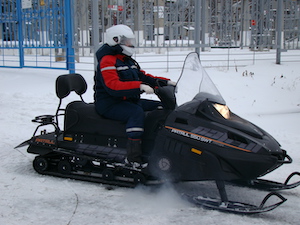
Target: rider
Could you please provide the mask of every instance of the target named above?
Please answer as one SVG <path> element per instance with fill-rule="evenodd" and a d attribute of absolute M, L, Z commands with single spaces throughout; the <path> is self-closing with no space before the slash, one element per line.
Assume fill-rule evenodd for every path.
<path fill-rule="evenodd" d="M 157 79 L 161 80 L 167 85 L 176 85 L 176 83 L 166 78 L 161 77 L 157 77 L 147 73 L 141 69 L 138 63 L 131 57 L 134 53 L 135 41 L 135 36 L 132 30 L 128 26 L 119 24 L 111 27 L 107 29 L 106 38 L 106 43 L 100 47 L 96 53 L 98 64 L 95 76 L 94 96 L 96 111 L 105 118 L 122 121 L 126 123 L 126 132 L 128 137 L 127 146 L 127 156 L 124 162 L 133 167 L 140 168 L 144 168 L 148 165 L 142 161 L 141 139 L 144 129 L 144 111 L 150 111 L 155 109 L 162 104 L 158 101 L 140 99 L 141 92 L 148 94 L 154 94 L 154 89 L 157 85 Z"/>

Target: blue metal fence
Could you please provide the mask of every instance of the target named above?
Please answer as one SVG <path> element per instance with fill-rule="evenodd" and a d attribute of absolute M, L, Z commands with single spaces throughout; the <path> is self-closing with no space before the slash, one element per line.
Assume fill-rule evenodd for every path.
<path fill-rule="evenodd" d="M 71 72 L 75 72 L 75 59 L 73 45 L 72 12 L 72 0 L 0 0 L 1 7 L 0 24 L 0 67 L 30 67 L 41 68 L 66 69 Z"/>

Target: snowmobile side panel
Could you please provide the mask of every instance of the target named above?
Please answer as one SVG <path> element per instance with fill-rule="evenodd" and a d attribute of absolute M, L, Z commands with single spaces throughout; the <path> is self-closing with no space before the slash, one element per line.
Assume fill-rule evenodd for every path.
<path fill-rule="evenodd" d="M 212 180 L 221 178 L 224 179 L 238 179 L 238 175 L 232 172 L 233 168 L 231 168 L 229 164 L 227 170 L 223 168 L 226 162 L 221 163 L 222 159 L 213 154 L 209 151 L 206 151 L 204 147 L 197 146 L 197 141 L 187 139 L 184 137 L 176 137 L 176 135 L 171 133 L 167 129 L 162 129 L 159 133 L 155 142 L 154 149 L 149 159 L 152 175 L 158 177 L 163 176 L 167 176 L 171 179 L 186 181 L 207 180 Z"/>
<path fill-rule="evenodd" d="M 44 134 L 32 137 L 29 142 L 29 146 L 27 150 L 28 153 L 44 155 L 49 153 L 53 151 L 56 147 L 57 149 L 57 138 L 55 132 L 50 132 L 52 133 Z"/>
<path fill-rule="evenodd" d="M 123 148 L 121 148 L 110 146 L 103 146 L 80 143 L 70 142 L 69 143 L 65 142 L 61 142 L 59 145 L 59 149 L 56 151 L 62 152 L 66 152 L 69 154 L 75 154 L 84 156 L 85 155 L 92 157 L 105 159 L 106 161 L 119 162 L 123 162 L 126 156 L 127 151 Z"/>
<path fill-rule="evenodd" d="M 53 149 L 48 147 L 44 147 L 31 144 L 31 146 L 30 144 L 27 150 L 28 153 L 43 155 L 45 155 L 49 153 L 53 152 Z"/>

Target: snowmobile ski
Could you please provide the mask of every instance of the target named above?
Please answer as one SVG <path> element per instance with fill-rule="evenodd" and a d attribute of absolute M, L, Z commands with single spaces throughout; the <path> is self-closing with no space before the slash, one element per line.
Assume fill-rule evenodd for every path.
<path fill-rule="evenodd" d="M 237 214 L 254 214 L 267 212 L 272 210 L 276 208 L 285 202 L 286 200 L 288 200 L 278 193 L 274 192 L 272 192 L 265 196 L 265 197 L 259 206 L 243 203 L 242 202 L 228 201 L 224 202 L 217 199 L 207 197 L 199 196 L 195 196 L 184 194 L 182 196 L 183 198 L 196 205 L 202 207 L 215 210 Z M 267 201 L 273 196 L 276 196 L 281 200 L 276 203 L 271 205 L 266 205 Z"/>
<path fill-rule="evenodd" d="M 277 182 L 264 179 L 244 180 L 240 180 L 232 182 L 233 183 L 242 186 L 246 186 L 252 188 L 263 190 L 272 191 L 276 191 L 292 189 L 297 187 L 300 185 L 300 181 L 289 183 L 292 178 L 296 176 L 300 176 L 300 173 L 298 172 L 292 172 L 287 178 L 284 183 Z"/>

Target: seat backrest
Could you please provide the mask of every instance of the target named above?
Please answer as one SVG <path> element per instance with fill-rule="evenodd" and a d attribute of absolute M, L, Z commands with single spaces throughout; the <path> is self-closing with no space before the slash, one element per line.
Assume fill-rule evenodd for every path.
<path fill-rule="evenodd" d="M 85 80 L 82 76 L 82 75 L 75 73 L 71 74 L 60 75 L 56 80 L 56 94 L 59 99 L 62 99 L 66 97 L 70 94 L 71 91 L 75 91 L 81 98 L 81 95 L 85 93 L 87 89 L 87 84 Z"/>

